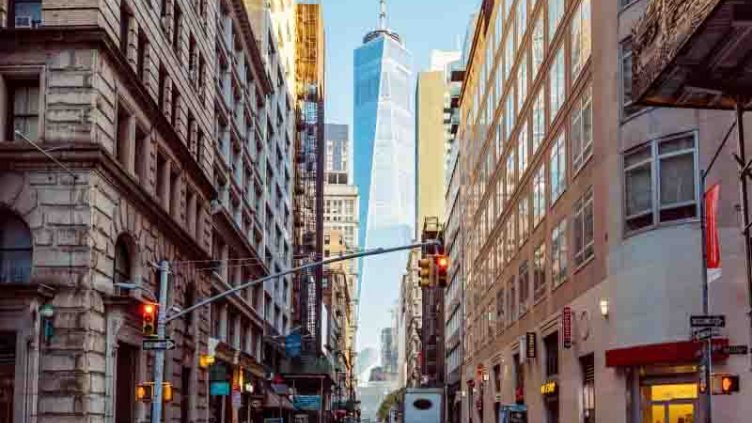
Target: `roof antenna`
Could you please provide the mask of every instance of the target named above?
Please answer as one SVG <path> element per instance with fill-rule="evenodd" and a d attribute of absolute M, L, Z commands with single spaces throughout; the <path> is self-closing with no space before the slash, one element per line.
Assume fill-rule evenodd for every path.
<path fill-rule="evenodd" d="M 386 30 L 387 11 L 386 10 L 386 1 L 384 0 L 380 0 L 380 5 L 379 22 L 378 29 L 381 30 Z"/>

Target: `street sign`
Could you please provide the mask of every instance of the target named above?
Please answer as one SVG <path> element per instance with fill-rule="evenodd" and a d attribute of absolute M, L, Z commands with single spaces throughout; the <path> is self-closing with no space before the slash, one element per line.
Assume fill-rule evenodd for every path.
<path fill-rule="evenodd" d="M 749 353 L 749 349 L 747 345 L 732 345 L 724 348 L 724 353 L 731 355 L 746 355 Z"/>
<path fill-rule="evenodd" d="M 146 351 L 163 350 L 171 350 L 176 348 L 176 343 L 172 339 L 167 338 L 163 339 L 144 339 L 142 342 L 142 349 Z"/>
<path fill-rule="evenodd" d="M 694 315 L 690 317 L 690 326 L 694 328 L 710 328 L 714 327 L 719 328 L 725 327 L 725 315 Z"/>
<path fill-rule="evenodd" d="M 713 327 L 705 327 L 693 330 L 693 339 L 699 341 L 704 341 L 710 339 L 717 334 Z"/>

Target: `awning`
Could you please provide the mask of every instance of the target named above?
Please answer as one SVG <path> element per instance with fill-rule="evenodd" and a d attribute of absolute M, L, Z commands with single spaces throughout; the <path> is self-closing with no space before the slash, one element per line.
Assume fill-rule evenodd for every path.
<path fill-rule="evenodd" d="M 695 341 L 682 341 L 678 342 L 644 345 L 610 350 L 606 351 L 606 367 L 628 367 L 658 364 L 675 364 L 696 362 L 701 354 L 702 343 Z M 729 345 L 729 340 L 726 338 L 717 338 L 712 340 L 712 354 L 713 360 L 725 360 L 728 356 L 723 349 Z"/>
<path fill-rule="evenodd" d="M 292 403 L 286 397 L 278 395 L 270 391 L 267 391 L 265 400 L 264 404 L 264 408 L 282 409 L 289 410 L 294 410 Z"/>

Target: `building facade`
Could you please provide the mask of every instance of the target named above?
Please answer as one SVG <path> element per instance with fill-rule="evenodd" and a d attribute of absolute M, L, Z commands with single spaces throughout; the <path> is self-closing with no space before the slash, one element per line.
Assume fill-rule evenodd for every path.
<path fill-rule="evenodd" d="M 422 345 L 421 339 L 422 317 L 422 290 L 419 283 L 418 266 L 419 255 L 417 251 L 411 251 L 404 275 L 402 280 L 400 297 L 401 301 L 400 308 L 401 323 L 404 339 L 401 344 L 400 359 L 400 385 L 406 387 L 419 387 L 421 382 L 421 368 L 420 357 Z"/>
<path fill-rule="evenodd" d="M 154 353 L 142 350 L 141 306 L 161 293 L 156 262 L 169 262 L 168 302 L 183 309 L 201 299 L 290 265 L 289 233 L 292 223 L 290 198 L 291 122 L 276 118 L 290 101 L 284 85 L 274 83 L 275 57 L 262 53 L 271 50 L 240 2 L 164 2 L 152 9 L 125 2 L 80 4 L 61 9 L 45 2 L 10 2 L 4 7 L 0 27 L 0 77 L 2 84 L 0 163 L 0 244 L 3 357 L 1 419 L 8 422 L 57 420 L 127 422 L 148 420 L 151 406 L 134 400 L 135 385 L 153 379 Z M 271 330 L 283 331 L 289 321 L 289 281 L 251 288 L 212 306 L 197 310 L 170 324 L 166 332 L 178 347 L 166 353 L 166 379 L 174 388 L 174 399 L 164 407 L 165 419 L 176 421 L 248 421 L 265 410 L 249 406 L 252 399 L 266 396 L 263 338 Z M 208 388 L 212 385 L 237 386 L 241 380 L 240 405 Z M 213 355 L 216 365 L 207 368 L 200 357 Z M 139 290 L 120 288 L 121 283 L 137 285 Z"/>
<path fill-rule="evenodd" d="M 324 216 L 324 227 L 329 229 L 338 230 L 343 234 L 347 251 L 357 250 L 359 246 L 360 235 L 359 212 L 360 205 L 358 187 L 353 184 L 352 171 L 352 147 L 348 137 L 348 125 L 327 124 L 325 132 L 326 143 L 326 153 L 324 177 L 325 181 L 324 192 L 325 201 Z M 353 262 L 351 266 L 353 273 L 357 273 L 357 263 Z"/>
<path fill-rule="evenodd" d="M 446 151 L 446 133 L 444 123 L 444 115 L 446 87 L 446 74 L 442 71 L 418 72 L 416 91 L 416 186 L 416 214 L 415 227 L 421 229 L 427 217 L 435 217 L 444 222 L 444 196 L 445 192 L 444 175 L 444 163 Z"/>
<path fill-rule="evenodd" d="M 353 151 L 349 136 L 349 126 L 342 124 L 326 124 L 325 129 L 326 156 L 325 167 L 325 180 L 327 184 L 353 184 Z"/>
<path fill-rule="evenodd" d="M 692 341 L 688 316 L 701 313 L 702 275 L 700 216 L 700 169 L 707 165 L 733 117 L 727 113 L 644 108 L 632 101 L 631 33 L 649 2 L 541 1 L 484 1 L 480 8 L 463 88 L 459 128 L 465 297 L 462 421 L 494 421 L 506 405 L 525 405 L 529 421 L 687 422 L 704 420 L 698 385 L 698 344 Z M 748 380 L 747 358 L 723 355 L 721 345 L 749 343 L 748 321 L 732 299 L 744 297 L 743 246 L 734 209 L 738 190 L 730 156 L 721 154 L 706 183 L 719 184 L 722 194 L 718 209 L 718 224 L 724 260 L 722 276 L 710 285 L 711 310 L 723 310 L 730 322 L 715 340 L 714 372 L 738 374 Z M 739 422 L 750 411 L 743 394 L 712 398 L 714 419 Z"/>

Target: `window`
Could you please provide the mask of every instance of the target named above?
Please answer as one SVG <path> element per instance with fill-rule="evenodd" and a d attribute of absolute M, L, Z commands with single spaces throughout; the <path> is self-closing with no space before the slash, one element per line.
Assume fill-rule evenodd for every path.
<path fill-rule="evenodd" d="M 566 280 L 567 274 L 567 250 L 566 233 L 567 227 L 565 218 L 552 231 L 551 259 L 552 279 L 554 287 L 558 286 Z"/>
<path fill-rule="evenodd" d="M 513 66 L 516 53 L 515 49 L 514 38 L 510 32 L 506 38 L 505 44 L 504 57 L 504 69 L 503 78 L 505 81 L 509 78 Z"/>
<path fill-rule="evenodd" d="M 133 282 L 131 275 L 131 263 L 130 256 L 125 235 L 118 236 L 115 246 L 115 250 L 113 274 L 113 283 L 116 284 L 118 283 Z"/>
<path fill-rule="evenodd" d="M 549 41 L 553 39 L 559 25 L 564 15 L 565 5 L 565 0 L 548 0 L 548 25 Z"/>
<path fill-rule="evenodd" d="M 697 183 L 695 133 L 685 133 L 668 137 L 636 147 L 624 153 L 625 189 L 625 230 L 629 232 L 661 223 L 697 217 Z"/>
<path fill-rule="evenodd" d="M 157 153 L 156 174 L 156 195 L 164 207 L 167 207 L 168 203 L 167 201 L 168 189 L 167 181 L 169 169 L 169 164 L 162 154 Z"/>
<path fill-rule="evenodd" d="M 533 106 L 532 127 L 532 142 L 533 154 L 536 154 L 545 137 L 546 127 L 544 97 L 544 91 L 542 88 L 537 95 Z"/>
<path fill-rule="evenodd" d="M 514 276 L 511 276 L 508 282 L 509 291 L 508 296 L 508 306 L 509 318 L 507 323 L 512 323 L 517 320 L 518 316 L 517 300 L 517 296 L 516 281 Z"/>
<path fill-rule="evenodd" d="M 544 48 L 545 44 L 544 31 L 544 22 L 543 24 L 544 15 L 540 14 L 537 18 L 534 25 L 532 36 L 532 71 L 533 79 L 536 78 L 544 59 Z"/>
<path fill-rule="evenodd" d="M 127 58 L 128 56 L 129 43 L 130 29 L 130 24 L 132 20 L 132 15 L 127 6 L 125 1 L 121 0 L 120 5 L 120 47 L 121 51 Z"/>
<path fill-rule="evenodd" d="M 593 209 L 592 186 L 585 193 L 574 205 L 574 217 L 573 221 L 574 243 L 574 255 L 575 265 L 578 266 L 594 256 L 593 240 Z"/>
<path fill-rule="evenodd" d="M 566 188 L 566 158 L 564 134 L 562 132 L 557 138 L 551 149 L 550 156 L 550 166 L 551 200 L 551 207 L 557 201 Z"/>
<path fill-rule="evenodd" d="M 515 123 L 514 96 L 514 90 L 510 90 L 506 99 L 504 112 L 505 130 L 505 140 L 510 140 L 514 127 Z"/>
<path fill-rule="evenodd" d="M 559 336 L 557 331 L 544 338 L 544 343 L 546 358 L 545 368 L 546 370 L 546 377 L 553 377 L 558 375 L 559 365 L 559 350 L 558 346 Z"/>
<path fill-rule="evenodd" d="M 546 282 L 545 243 L 541 243 L 534 251 L 533 264 L 533 283 L 534 301 L 537 302 L 545 296 L 546 292 Z"/>
<path fill-rule="evenodd" d="M 161 109 L 164 113 L 165 107 L 166 85 L 167 79 L 167 72 L 163 64 L 160 63 L 159 67 L 158 76 L 158 98 L 157 100 L 160 111 Z"/>
<path fill-rule="evenodd" d="M 633 102 L 632 83 L 632 67 L 633 63 L 632 40 L 633 39 L 629 38 L 622 42 L 620 50 L 621 52 L 621 68 L 622 88 L 622 118 L 625 119 L 630 117 L 640 112 L 643 108 Z"/>
<path fill-rule="evenodd" d="M 510 262 L 515 255 L 516 251 L 515 234 L 515 225 L 514 212 L 507 221 L 506 228 L 506 236 L 507 234 L 506 243 L 506 250 L 505 254 L 506 262 Z"/>
<path fill-rule="evenodd" d="M 137 51 L 137 58 L 136 69 L 137 75 L 140 80 L 145 81 L 145 73 L 147 57 L 147 53 L 148 43 L 146 37 L 146 35 L 143 30 L 138 30 Z"/>
<path fill-rule="evenodd" d="M 528 10 L 527 9 L 527 0 L 517 0 L 516 17 L 515 21 L 516 25 L 516 32 L 517 44 L 519 45 L 527 27 Z"/>
<path fill-rule="evenodd" d="M 528 125 L 526 121 L 520 129 L 518 136 L 518 148 L 517 152 L 518 160 L 518 167 L 520 178 L 524 174 L 528 166 L 529 162 L 529 142 Z"/>
<path fill-rule="evenodd" d="M 529 270 L 529 266 L 528 261 L 523 261 L 519 267 L 519 274 L 517 279 L 519 284 L 519 294 L 520 298 L 519 303 L 519 314 L 522 315 L 526 313 L 529 309 L 530 303 L 530 289 Z"/>
<path fill-rule="evenodd" d="M 20 139 L 14 131 L 19 131 L 27 138 L 33 140 L 37 140 L 38 136 L 40 108 L 39 95 L 39 80 L 12 80 L 7 82 L 8 86 L 8 109 L 10 121 L 7 127 L 7 139 Z"/>
<path fill-rule="evenodd" d="M 533 179 L 533 225 L 536 226 L 541 222 L 545 215 L 546 211 L 546 200 L 545 167 L 542 163 L 540 167 L 536 172 Z"/>
<path fill-rule="evenodd" d="M 575 81 L 579 75 L 586 62 L 589 58 L 591 53 L 591 0 L 582 0 L 577 9 L 572 20 L 572 26 L 571 49 L 572 59 L 571 63 L 572 69 L 572 80 Z"/>
<path fill-rule="evenodd" d="M 503 286 L 497 291 L 496 300 L 496 319 L 499 325 L 503 326 L 505 317 L 505 290 Z"/>
<path fill-rule="evenodd" d="M 42 2 L 39 0 L 14 0 L 12 3 L 12 8 L 9 17 L 8 27 L 19 28 L 36 28 L 42 23 Z"/>
<path fill-rule="evenodd" d="M 170 120 L 171 124 L 176 131 L 178 130 L 177 126 L 178 120 L 179 105 L 178 104 L 180 100 L 180 95 L 177 88 L 177 84 L 173 84 L 171 94 L 171 103 Z"/>
<path fill-rule="evenodd" d="M 529 221 L 530 217 L 529 208 L 529 194 L 525 193 L 522 197 L 518 206 L 519 227 L 519 243 L 521 247 L 527 239 L 529 232 Z"/>
<path fill-rule="evenodd" d="M 580 169 L 592 154 L 592 109 L 591 88 L 587 88 L 584 92 L 582 96 L 574 108 L 572 113 L 570 130 L 572 153 L 572 165 L 575 172 Z"/>
<path fill-rule="evenodd" d="M 515 157 L 515 149 L 511 149 L 508 157 L 506 163 L 506 200 L 509 200 L 513 194 L 516 186 L 516 182 Z"/>
<path fill-rule="evenodd" d="M 179 6 L 175 4 L 173 14 L 172 42 L 173 50 L 177 58 L 180 59 L 181 57 L 181 53 L 182 19 L 182 13 Z"/>
<path fill-rule="evenodd" d="M 517 109 L 518 113 L 521 113 L 527 96 L 528 86 L 528 55 L 524 54 L 521 59 L 518 70 L 517 83 Z"/>
<path fill-rule="evenodd" d="M 135 153 L 133 144 L 135 136 L 134 130 L 135 126 L 134 119 L 126 107 L 118 102 L 117 113 L 117 136 L 115 148 L 115 153 L 117 159 L 127 172 L 130 172 L 132 166 Z"/>
<path fill-rule="evenodd" d="M 0 283 L 28 283 L 31 278 L 32 253 L 33 251 L 32 234 L 25 222 L 13 213 L 5 209 L 0 209 Z"/>
<path fill-rule="evenodd" d="M 594 386 L 595 382 L 594 377 L 594 355 L 591 354 L 580 358 L 580 364 L 582 371 L 582 381 L 583 423 L 595 423 L 595 395 Z"/>
<path fill-rule="evenodd" d="M 555 57 L 554 62 L 550 71 L 549 80 L 550 112 L 552 121 L 554 119 L 564 102 L 566 93 L 565 90 L 565 79 L 566 81 L 565 68 L 564 48 L 562 45 L 559 49 Z"/>

